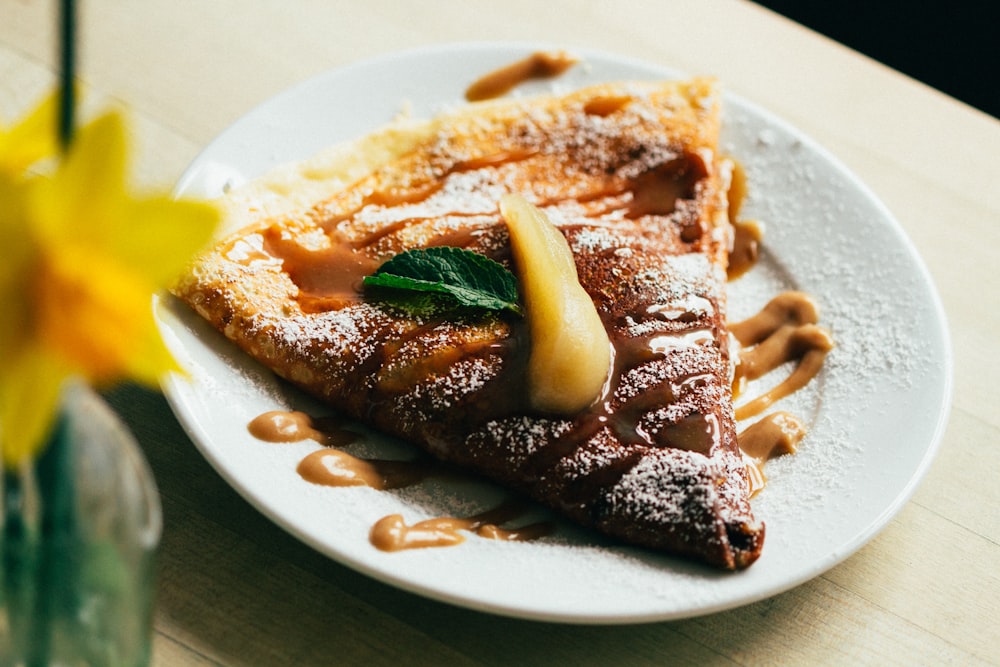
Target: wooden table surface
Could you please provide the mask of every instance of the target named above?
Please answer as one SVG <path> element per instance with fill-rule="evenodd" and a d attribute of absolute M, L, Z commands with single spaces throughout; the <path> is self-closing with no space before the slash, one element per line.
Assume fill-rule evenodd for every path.
<path fill-rule="evenodd" d="M 732 0 L 615 2 L 575 0 L 360 2 L 252 0 L 93 0 L 82 2 L 80 67 L 89 105 L 124 104 L 131 112 L 138 148 L 135 178 L 140 185 L 169 189 L 200 148 L 245 112 L 276 93 L 324 70 L 397 49 L 465 40 L 537 40 L 599 49 L 721 78 L 728 88 L 785 118 L 829 149 L 870 186 L 898 218 L 930 269 L 947 311 L 954 349 L 955 379 L 953 410 L 938 456 L 912 499 L 876 538 L 839 566 L 792 590 L 744 608 L 687 620 L 639 625 L 586 627 L 515 620 L 460 609 L 396 590 L 340 566 L 288 536 L 239 497 L 196 452 L 160 394 L 124 386 L 109 399 L 136 433 L 160 483 L 165 515 L 153 661 L 155 665 L 640 664 L 1000 664 L 1000 577 L 1000 485 L 994 479 L 1000 467 L 1000 357 L 988 351 L 999 342 L 1000 310 L 995 259 L 1000 239 L 1000 122 L 747 2 Z M 55 82 L 55 2 L 4 0 L 0 4 L 0 117 L 10 119 L 36 101 Z"/>

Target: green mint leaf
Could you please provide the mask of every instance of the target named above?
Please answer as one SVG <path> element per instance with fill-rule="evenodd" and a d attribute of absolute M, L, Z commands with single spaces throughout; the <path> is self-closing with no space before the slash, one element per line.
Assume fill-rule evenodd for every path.
<path fill-rule="evenodd" d="M 365 277 L 364 284 L 368 286 L 445 295 L 458 306 L 496 311 L 506 310 L 521 315 L 521 309 L 517 301 L 517 284 L 515 275 L 498 263 L 478 253 L 454 247 L 440 246 L 403 252 L 384 263 L 373 275 Z"/>

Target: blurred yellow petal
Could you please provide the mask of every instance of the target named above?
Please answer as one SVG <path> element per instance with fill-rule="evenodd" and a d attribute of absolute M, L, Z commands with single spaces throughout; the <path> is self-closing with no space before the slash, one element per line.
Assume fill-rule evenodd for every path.
<path fill-rule="evenodd" d="M 26 193 L 26 188 L 23 183 L 15 183 L 0 172 L 0 246 L 3 254 L 0 263 L 0 373 L 4 372 L 7 361 L 30 337 L 32 310 L 28 292 L 25 288 L 26 279 L 31 277 L 36 248 L 28 231 Z"/>
<path fill-rule="evenodd" d="M 104 382 L 124 375 L 135 350 L 140 346 L 139 338 L 144 332 L 144 320 L 151 319 L 149 302 L 151 293 L 144 281 L 107 258 L 80 247 L 49 248 L 40 266 L 35 288 L 38 337 L 43 344 L 66 359 L 84 377 L 93 381 Z"/>
<path fill-rule="evenodd" d="M 124 190 L 126 134 L 120 115 L 110 113 L 81 128 L 72 149 L 51 183 L 51 192 L 39 194 L 37 205 L 42 231 L 51 242 L 92 244 L 141 272 L 158 285 L 165 285 L 172 280 L 195 253 L 207 244 L 220 216 L 215 206 L 206 202 L 175 200 L 165 196 L 131 197 Z"/>
<path fill-rule="evenodd" d="M 170 371 L 180 372 L 181 369 L 166 346 L 160 334 L 154 318 L 148 316 L 141 321 L 143 330 L 137 339 L 133 355 L 128 361 L 127 377 L 151 388 L 157 388 L 164 375 Z M 147 302 L 150 314 L 152 311 L 152 298 L 148 297 Z"/>
<path fill-rule="evenodd" d="M 10 469 L 35 456 L 45 443 L 56 418 L 61 389 L 68 370 L 62 361 L 46 352 L 39 346 L 32 345 L 14 357 L 5 359 L 3 371 L 0 375 L 0 446 L 3 464 Z"/>
<path fill-rule="evenodd" d="M 194 254 L 206 246 L 219 219 L 218 209 L 209 203 L 168 199 L 164 196 L 132 201 L 128 214 L 114 221 L 109 240 L 109 253 L 139 271 L 153 284 L 162 287 L 175 279 Z"/>
<path fill-rule="evenodd" d="M 0 299 L 8 295 L 10 290 L 20 290 L 18 283 L 24 280 L 24 274 L 29 268 L 28 264 L 33 253 L 33 240 L 28 227 L 28 187 L 22 182 L 15 182 L 0 172 L 0 248 L 2 248 L 2 261 L 0 261 Z M 0 301 L 0 310 L 5 305 Z"/>
<path fill-rule="evenodd" d="M 58 105 L 58 94 L 52 94 L 41 102 L 36 108 L 16 124 L 9 128 L 0 126 L 0 171 L 11 173 L 21 172 L 42 159 L 55 154 L 58 149 L 56 130 L 56 121 Z"/>
<path fill-rule="evenodd" d="M 51 193 L 41 196 L 37 202 L 40 232 L 59 242 L 103 244 L 108 240 L 110 226 L 125 215 L 128 197 L 125 187 L 127 145 L 123 121 L 120 115 L 110 112 L 79 128 L 72 144 L 51 179 Z"/>

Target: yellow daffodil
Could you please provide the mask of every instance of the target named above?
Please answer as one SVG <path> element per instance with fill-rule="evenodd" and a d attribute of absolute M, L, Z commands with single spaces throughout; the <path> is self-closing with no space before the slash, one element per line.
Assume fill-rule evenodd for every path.
<path fill-rule="evenodd" d="M 53 94 L 45 100 L 34 110 L 18 123 L 7 128 L 0 124 L 0 172 L 15 177 L 23 173 L 29 167 L 43 158 L 51 156 L 56 152 L 58 143 L 55 129 L 59 96 Z"/>
<path fill-rule="evenodd" d="M 79 129 L 69 150 L 60 158 L 50 176 L 25 176 L 9 167 L 23 168 L 46 155 L 35 131 L 22 127 L 51 112 L 34 112 L 25 122 L 0 136 L 0 243 L 5 259 L 0 264 L 0 440 L 4 465 L 13 466 L 32 457 L 43 443 L 56 415 L 61 387 L 67 376 L 76 376 L 98 385 L 126 379 L 154 385 L 161 373 L 176 367 L 158 332 L 151 309 L 151 295 L 168 283 L 211 235 L 218 216 L 216 209 L 205 203 L 174 200 L 166 196 L 132 197 L 126 189 L 126 138 L 122 117 L 110 112 Z"/>

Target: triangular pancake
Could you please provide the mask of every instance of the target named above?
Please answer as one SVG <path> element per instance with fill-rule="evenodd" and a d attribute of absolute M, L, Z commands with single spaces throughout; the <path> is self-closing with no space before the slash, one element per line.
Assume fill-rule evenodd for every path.
<path fill-rule="evenodd" d="M 759 556 L 764 530 L 751 513 L 746 469 L 737 445 L 730 384 L 731 366 L 725 322 L 726 263 L 733 232 L 727 218 L 728 165 L 718 157 L 719 93 L 710 79 L 681 82 L 599 84 L 567 95 L 471 104 L 428 121 L 401 121 L 361 139 L 260 179 L 226 198 L 231 226 L 238 229 L 195 263 L 174 292 L 246 352 L 284 378 L 350 416 L 420 446 L 434 456 L 492 478 L 588 526 L 631 543 L 697 559 L 728 569 L 747 567 Z M 497 208 L 501 195 L 518 192 L 544 210 L 566 236 L 576 260 L 580 283 L 592 297 L 615 348 L 615 365 L 606 395 L 590 409 L 573 416 L 539 415 L 526 404 L 523 375 L 528 341 L 519 320 L 501 315 L 415 315 L 365 295 L 359 281 L 386 260 L 406 249 L 436 245 L 463 246 L 510 265 L 507 231 Z"/>

